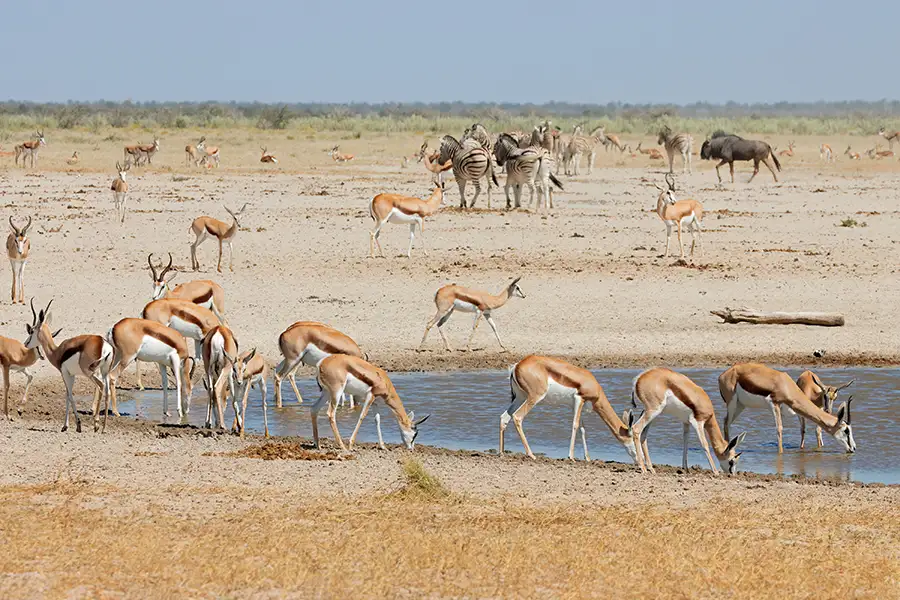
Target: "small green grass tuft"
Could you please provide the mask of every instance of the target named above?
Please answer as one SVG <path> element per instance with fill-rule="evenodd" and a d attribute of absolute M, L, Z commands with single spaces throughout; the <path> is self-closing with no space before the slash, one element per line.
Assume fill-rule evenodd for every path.
<path fill-rule="evenodd" d="M 840 223 L 840 227 L 846 227 L 850 228 L 855 227 L 864 227 L 868 226 L 866 222 L 858 222 L 851 217 L 843 219 Z"/>
<path fill-rule="evenodd" d="M 420 460 L 413 458 L 408 458 L 402 464 L 402 471 L 407 483 L 401 493 L 401 495 L 409 496 L 413 495 L 421 498 L 440 499 L 448 498 L 451 494 L 438 477 L 428 472 Z"/>

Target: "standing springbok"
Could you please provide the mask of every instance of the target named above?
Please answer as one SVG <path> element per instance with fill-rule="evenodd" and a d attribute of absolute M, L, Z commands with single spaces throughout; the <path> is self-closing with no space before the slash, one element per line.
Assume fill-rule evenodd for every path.
<path fill-rule="evenodd" d="M 227 383 L 239 431 L 243 429 L 243 423 L 236 397 L 235 365 L 238 361 L 238 343 L 233 333 L 228 327 L 219 325 L 213 328 L 205 335 L 202 341 L 202 352 L 205 374 L 205 384 L 209 394 L 209 400 L 205 425 L 207 429 L 212 428 L 212 418 L 214 407 L 217 427 L 224 430 L 225 387 Z"/>
<path fill-rule="evenodd" d="M 248 351 L 244 352 L 237 356 L 237 360 L 233 365 L 235 384 L 235 398 L 240 397 L 240 423 L 236 414 L 233 422 L 232 429 L 243 437 L 245 429 L 247 403 L 251 387 L 257 387 L 261 395 L 265 436 L 269 437 L 267 418 L 267 396 L 266 381 L 268 377 L 268 368 L 263 357 L 257 353 L 256 347 Z"/>
<path fill-rule="evenodd" d="M 889 142 L 889 148 L 892 149 L 894 141 L 900 141 L 900 131 L 895 131 L 887 132 L 885 128 L 881 127 L 877 133 L 877 134 L 885 139 Z"/>
<path fill-rule="evenodd" d="M 632 459 L 636 459 L 636 450 L 632 433 L 633 415 L 631 410 L 626 410 L 620 420 L 616 414 L 596 378 L 588 371 L 558 359 L 536 355 L 529 355 L 514 366 L 510 372 L 511 403 L 509 407 L 500 417 L 499 453 L 503 456 L 505 430 L 512 419 L 528 457 L 535 459 L 524 433 L 523 422 L 530 411 L 541 401 L 573 404 L 573 414 L 568 459 L 574 460 L 576 433 L 580 429 L 585 461 L 591 461 L 586 444 L 585 428 L 581 424 L 581 414 L 585 403 L 589 403 L 594 411 L 605 423 L 615 439 L 625 447 Z"/>
<path fill-rule="evenodd" d="M 826 413 L 833 414 L 833 406 L 839 391 L 852 385 L 855 380 L 850 381 L 837 387 L 831 386 L 820 387 L 815 381 L 819 379 L 812 372 L 807 370 L 802 373 L 796 381 L 797 385 L 810 401 L 819 408 L 823 409 Z M 806 420 L 802 416 L 798 415 L 801 429 L 801 436 L 800 449 L 805 448 Z M 823 447 L 822 432 L 821 426 L 817 425 L 816 428 L 817 448 Z"/>
<path fill-rule="evenodd" d="M 710 443 L 723 471 L 733 475 L 736 471 L 737 463 L 740 453 L 734 451 L 747 435 L 743 433 L 729 441 L 722 434 L 717 422 L 711 400 L 703 389 L 686 376 L 666 368 L 653 368 L 642 373 L 634 379 L 632 389 L 632 405 L 636 408 L 639 401 L 643 408 L 641 416 L 633 427 L 633 434 L 638 446 L 637 463 L 642 472 L 654 472 L 647 441 L 647 434 L 654 419 L 663 413 L 674 416 L 683 423 L 683 445 L 682 468 L 688 470 L 688 443 L 690 428 L 694 429 L 714 474 L 718 474 L 718 469 L 710 453 Z"/>
<path fill-rule="evenodd" d="M 186 407 L 190 404 L 192 388 L 192 375 L 194 371 L 196 359 L 189 356 L 185 338 L 177 331 L 152 320 L 132 318 L 125 318 L 116 323 L 109 331 L 106 339 L 115 348 L 115 356 L 111 369 L 111 386 L 113 411 L 117 412 L 116 387 L 116 380 L 132 361 L 154 362 L 158 364 L 162 382 L 163 396 L 163 413 L 166 417 L 170 416 L 168 404 L 168 382 L 167 367 L 171 368 L 174 375 L 178 415 L 180 419 L 184 417 Z"/>
<path fill-rule="evenodd" d="M 0 366 L 2 366 L 4 381 L 4 411 L 7 419 L 11 420 L 9 408 L 10 371 L 23 373 L 26 377 L 24 393 L 21 401 L 17 406 L 17 414 L 21 416 L 28 397 L 28 392 L 34 377 L 29 368 L 36 364 L 39 358 L 43 358 L 36 347 L 29 349 L 21 342 L 17 340 L 0 336 Z"/>
<path fill-rule="evenodd" d="M 170 289 L 170 283 L 179 272 L 172 270 L 172 256 L 169 252 L 169 263 L 164 266 L 160 264 L 161 270 L 157 271 L 152 262 L 152 253 L 147 256 L 152 282 L 151 300 L 156 300 L 164 298 L 183 299 L 199 305 L 212 311 L 223 324 L 227 324 L 224 314 L 225 308 L 224 290 L 220 284 L 210 280 L 194 280 L 180 284 Z M 171 270 L 171 275 L 166 276 Z"/>
<path fill-rule="evenodd" d="M 341 163 L 350 161 L 354 159 L 354 155 L 350 154 L 343 154 L 339 152 L 339 146 L 336 145 L 331 149 L 330 154 L 333 160 Z"/>
<path fill-rule="evenodd" d="M 25 158 L 31 156 L 31 167 L 34 168 L 40 148 L 46 145 L 44 134 L 42 130 L 35 132 L 35 139 L 27 141 L 15 146 L 15 163 L 17 166 L 20 155 L 22 158 L 22 167 L 25 168 Z"/>
<path fill-rule="evenodd" d="M 141 144 L 135 144 L 123 147 L 123 159 L 126 165 L 132 164 L 138 167 L 141 156 Z"/>
<path fill-rule="evenodd" d="M 262 163 L 266 163 L 277 164 L 278 162 L 277 158 L 273 155 L 267 153 L 267 148 L 261 146 L 262 154 L 260 161 Z"/>
<path fill-rule="evenodd" d="M 248 205 L 244 204 L 242 208 L 235 213 L 226 206 L 225 210 L 232 216 L 233 220 L 231 225 L 208 216 L 197 217 L 192 223 L 191 231 L 195 236 L 195 240 L 191 245 L 192 268 L 197 271 L 201 268 L 197 256 L 197 247 L 210 236 L 215 237 L 218 242 L 218 255 L 217 272 L 221 273 L 222 249 L 223 241 L 227 243 L 229 248 L 229 269 L 233 272 L 233 241 L 239 229 L 239 219 Z"/>
<path fill-rule="evenodd" d="M 66 406 L 65 421 L 61 431 L 68 431 L 70 410 L 74 414 L 76 423 L 76 432 L 81 432 L 81 422 L 78 414 L 73 392 L 76 376 L 80 373 L 92 382 L 96 388 L 94 396 L 93 411 L 94 431 L 100 430 L 99 411 L 101 396 L 106 398 L 102 429 L 104 432 L 109 411 L 110 391 L 110 372 L 114 356 L 114 348 L 100 335 L 82 335 L 68 339 L 57 345 L 54 340 L 61 330 L 51 333 L 50 326 L 52 319 L 50 308 L 52 301 L 39 314 L 35 312 L 32 298 L 31 305 L 33 320 L 31 325 L 26 325 L 28 336 L 24 346 L 29 350 L 39 347 L 51 364 L 61 373 L 66 389 Z"/>
<path fill-rule="evenodd" d="M 185 162 L 186 166 L 190 166 L 192 164 L 196 167 L 199 163 L 201 159 L 199 155 L 198 148 L 191 144 L 185 145 Z"/>
<path fill-rule="evenodd" d="M 742 363 L 734 366 L 722 373 L 718 379 L 720 393 L 727 408 L 724 430 L 725 438 L 729 435 L 730 427 L 745 408 L 767 408 L 771 410 L 775 419 L 778 441 L 778 454 L 783 453 L 781 406 L 784 406 L 798 416 L 811 421 L 822 428 L 844 446 L 847 453 L 855 453 L 856 445 L 850 423 L 850 405 L 852 396 L 840 407 L 836 416 L 828 413 L 816 406 L 787 374 L 757 363 Z M 812 372 L 811 379 L 822 389 L 826 388 Z"/>
<path fill-rule="evenodd" d="M 370 234 L 370 258 L 375 258 L 375 248 L 377 244 L 380 257 L 385 258 L 379 239 L 382 228 L 387 223 L 402 224 L 409 225 L 409 243 L 407 257 L 411 258 L 411 251 L 417 225 L 419 230 L 424 254 L 428 255 L 427 249 L 424 239 L 424 226 L 425 218 L 434 214 L 439 210 L 443 199 L 443 186 L 433 181 L 434 187 L 431 197 L 427 200 L 395 194 L 382 193 L 374 197 L 369 205 L 370 216 L 375 222 L 375 228 Z"/>
<path fill-rule="evenodd" d="M 826 143 L 820 144 L 820 160 L 824 160 L 827 162 L 834 162 L 834 154 L 830 145 Z"/>
<path fill-rule="evenodd" d="M 301 364 L 315 367 L 324 358 L 335 353 L 367 358 L 359 346 L 353 339 L 339 331 L 321 323 L 309 321 L 300 321 L 293 324 L 280 334 L 278 342 L 283 359 L 277 366 L 274 373 L 274 385 L 276 406 L 282 408 L 282 397 L 281 384 L 284 379 L 288 378 L 298 401 L 302 405 L 303 400 L 295 381 L 295 373 Z M 353 402 L 351 394 L 351 408 Z"/>
<path fill-rule="evenodd" d="M 655 184 L 659 192 L 656 212 L 666 225 L 667 233 L 666 249 L 663 258 L 668 257 L 673 225 L 677 227 L 678 240 L 681 260 L 685 258 L 682 236 L 682 226 L 687 225 L 692 235 L 691 256 L 693 256 L 695 245 L 700 245 L 701 222 L 703 213 L 703 208 L 700 202 L 693 199 L 677 200 L 675 196 L 675 184 L 671 174 L 666 174 L 667 189 Z"/>
<path fill-rule="evenodd" d="M 200 162 L 202 164 L 206 164 L 207 168 L 211 167 L 213 162 L 217 169 L 220 161 L 219 148 L 214 146 L 206 146 L 205 141 L 206 139 L 204 135 L 199 141 L 196 148 L 197 151 L 202 154 Z"/>
<path fill-rule="evenodd" d="M 152 164 L 152 157 L 160 148 L 160 139 L 155 137 L 152 144 L 139 145 L 138 148 L 137 160 L 136 165 L 140 165 L 142 161 L 146 161 L 148 165 Z"/>
<path fill-rule="evenodd" d="M 7 239 L 6 246 L 12 272 L 12 279 L 11 300 L 14 305 L 18 302 L 24 304 L 24 270 L 30 251 L 30 240 L 27 235 L 29 229 L 32 223 L 32 219 L 29 215 L 27 224 L 20 229 L 14 223 L 12 217 L 8 218 L 11 230 Z"/>
<path fill-rule="evenodd" d="M 423 346 L 430 330 L 436 324 L 447 351 L 451 351 L 450 346 L 443 332 L 442 327 L 450 317 L 455 310 L 468 313 L 475 313 L 476 317 L 465 350 L 469 350 L 472 340 L 482 317 L 486 319 L 493 331 L 501 348 L 507 350 L 501 340 L 495 323 L 492 318 L 492 312 L 502 307 L 513 297 L 526 298 L 518 284 L 520 277 L 513 280 L 504 291 L 497 295 L 452 284 L 441 287 L 436 293 L 434 300 L 437 310 L 436 314 L 428 323 L 419 346 Z"/>
<path fill-rule="evenodd" d="M 340 354 L 335 354 L 325 358 L 319 363 L 317 380 L 322 392 L 320 399 L 310 409 L 315 446 L 319 448 L 319 440 L 317 418 L 322 406 L 327 404 L 327 415 L 337 444 L 341 450 L 348 450 L 340 436 L 335 417 L 336 406 L 344 393 L 365 398 L 359 419 L 349 440 L 349 448 L 352 449 L 363 420 L 375 400 L 381 400 L 394 414 L 400 429 L 402 441 L 409 450 L 413 450 L 419 426 L 431 416 L 429 414 L 416 422 L 413 411 L 406 413 L 403 404 L 386 372 L 358 357 Z M 385 449 L 380 430 L 380 419 L 377 419 L 380 448 Z"/>
<path fill-rule="evenodd" d="M 141 318 L 155 321 L 173 329 L 186 338 L 193 339 L 195 344 L 195 358 L 201 355 L 202 340 L 209 331 L 221 323 L 212 311 L 188 300 L 173 298 L 165 298 L 149 302 L 142 311 Z"/>
<path fill-rule="evenodd" d="M 113 181 L 110 188 L 114 194 L 114 203 L 117 214 L 117 219 L 120 223 L 124 223 L 126 208 L 127 195 L 129 186 L 126 180 L 126 174 L 130 167 L 127 163 L 124 167 L 117 161 L 116 168 L 118 175 Z"/>

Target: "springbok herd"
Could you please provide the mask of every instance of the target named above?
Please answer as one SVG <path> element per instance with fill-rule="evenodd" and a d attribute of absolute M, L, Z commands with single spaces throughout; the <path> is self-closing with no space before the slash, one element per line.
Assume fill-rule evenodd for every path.
<path fill-rule="evenodd" d="M 52 301 L 38 311 L 32 302 L 26 342 L 0 337 L 0 356 L 4 377 L 4 412 L 9 419 L 10 370 L 23 373 L 28 378 L 17 411 L 21 416 L 33 377 L 28 369 L 45 357 L 62 375 L 66 391 L 65 432 L 72 412 L 78 432 L 82 429 L 72 390 L 79 373 L 95 385 L 92 411 L 95 431 L 104 431 L 109 411 L 117 415 L 116 385 L 125 369 L 134 361 L 142 390 L 139 362 L 157 363 L 162 381 L 164 417 L 170 416 L 168 379 L 171 372 L 179 420 L 190 411 L 195 370 L 202 361 L 202 381 L 207 392 L 206 427 L 224 429 L 228 401 L 233 409 L 232 431 L 243 435 L 249 390 L 256 386 L 261 393 L 265 432 L 268 437 L 266 382 L 269 372 L 265 359 L 254 349 L 242 351 L 225 318 L 225 290 L 213 280 L 193 280 L 172 287 L 173 259 L 155 265 L 152 254 L 147 257 L 152 284 L 151 299 L 138 318 L 122 318 L 105 335 L 81 335 L 57 342 L 60 330 L 53 331 Z M 768 408 L 774 414 L 780 453 L 782 449 L 782 406 L 800 418 L 802 449 L 807 419 L 817 426 L 817 445 L 821 447 L 823 429 L 851 453 L 857 449 L 849 419 L 852 396 L 834 414 L 833 405 L 839 391 L 853 383 L 829 387 L 808 370 L 795 382 L 785 373 L 754 362 L 734 365 L 719 377 L 719 391 L 726 408 L 723 431 L 719 428 L 712 402 L 705 391 L 684 375 L 662 367 L 647 370 L 634 379 L 630 408 L 619 417 L 591 372 L 558 359 L 531 354 L 510 368 L 511 403 L 500 417 L 499 450 L 504 451 L 504 432 L 512 420 L 528 456 L 534 458 L 523 429 L 523 420 L 545 398 L 574 404 L 568 457 L 574 461 L 576 438 L 580 431 L 585 460 L 590 460 L 580 413 L 588 402 L 641 469 L 653 471 L 646 439 L 653 419 L 666 412 L 684 423 L 683 467 L 687 467 L 688 435 L 694 429 L 713 471 L 718 472 L 709 444 L 723 470 L 734 474 L 744 434 L 728 438 L 735 420 L 745 408 Z M 460 207 L 473 208 L 485 179 L 488 206 L 496 169 L 505 169 L 507 208 L 520 207 L 523 186 L 538 194 L 537 210 L 553 208 L 552 188 L 563 189 L 557 174 L 578 174 L 582 155 L 587 157 L 590 174 L 598 146 L 627 151 L 620 139 L 598 127 L 586 135 L 580 126 L 568 137 L 545 121 L 528 133 L 514 132 L 491 136 L 480 123 L 468 128 L 460 140 L 446 134 L 435 151 L 424 144 L 412 158 L 424 163 L 435 184 L 429 200 L 386 193 L 373 197 L 368 208 L 376 227 L 370 234 L 370 256 L 384 255 L 378 238 L 385 223 L 406 224 L 410 227 L 409 257 L 417 227 L 421 235 L 425 219 L 440 210 L 444 193 L 443 173 L 452 170 L 460 192 Z M 299 320 L 280 333 L 277 344 L 283 357 L 273 372 L 276 407 L 282 407 L 282 382 L 287 378 L 300 404 L 303 400 L 294 377 L 300 365 L 315 366 L 322 395 L 310 408 L 314 441 L 319 447 L 318 413 L 324 406 L 337 446 L 346 450 L 334 415 L 347 399 L 351 410 L 361 403 L 361 413 L 348 443 L 351 451 L 362 423 L 375 399 L 384 403 L 394 413 L 404 445 L 412 451 L 422 419 L 406 411 L 386 371 L 371 363 L 354 339 L 323 323 Z M 691 170 L 692 136 L 663 128 L 658 137 L 670 160 L 664 188 L 658 184 L 657 213 L 667 227 L 666 257 L 675 227 L 683 260 L 682 227 L 692 233 L 691 256 L 700 239 L 703 205 L 694 199 L 678 200 L 672 168 L 675 156 L 681 153 L 684 171 Z M 505 350 L 492 314 L 514 298 L 526 298 L 516 278 L 499 295 L 455 285 L 442 286 L 434 296 L 436 311 L 424 330 L 420 348 L 436 325 L 446 351 L 452 350 L 442 328 L 455 311 L 476 315 L 467 350 L 482 319 L 488 322 L 501 348 Z M 765 144 L 718 132 L 703 144 L 701 158 L 718 158 L 733 169 L 733 160 L 753 160 L 757 174 L 759 162 L 781 169 L 774 149 Z M 223 243 L 228 245 L 233 271 L 233 245 L 246 204 L 238 210 L 227 209 L 231 223 L 201 215 L 192 222 L 191 264 L 198 271 L 197 247 L 210 237 L 218 241 L 217 272 L 222 272 Z M 11 217 L 7 249 L 12 271 L 11 302 L 25 304 L 23 275 L 31 247 L 28 235 L 33 218 L 20 225 Z M 118 222 L 124 224 L 128 169 L 150 162 L 161 146 L 156 138 L 153 144 L 128 146 L 111 187 Z M 219 166 L 219 148 L 205 145 L 206 137 L 185 149 L 188 163 Z M 16 160 L 30 156 L 32 166 L 46 141 L 41 130 L 35 138 L 16 147 Z M 336 163 L 353 160 L 335 146 L 329 151 Z M 465 189 L 471 181 L 476 194 L 467 207 Z M 261 163 L 278 163 L 263 147 Z M 380 448 L 384 448 L 379 415 L 375 415 Z M 892 144 L 900 133 L 887 134 L 882 128 L 880 134 Z M 830 148 L 823 144 L 822 158 L 833 160 Z M 793 143 L 781 155 L 793 156 Z M 636 420 L 632 409 L 643 410 Z M 193 340 L 193 354 L 186 340 Z M 76 152 L 68 162 L 79 160 Z"/>

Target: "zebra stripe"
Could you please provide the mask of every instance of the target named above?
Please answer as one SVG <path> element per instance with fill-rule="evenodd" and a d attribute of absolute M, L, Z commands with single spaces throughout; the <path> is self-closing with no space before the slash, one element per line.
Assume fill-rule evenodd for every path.
<path fill-rule="evenodd" d="M 673 173 L 673 163 L 676 152 L 681 154 L 683 161 L 683 172 L 692 173 L 691 160 L 691 156 L 693 139 L 688 133 L 675 133 L 667 126 L 660 131 L 657 144 L 664 145 L 669 161 L 669 173 Z"/>
<path fill-rule="evenodd" d="M 452 160 L 452 170 L 460 191 L 460 207 L 465 209 L 465 189 L 467 181 L 472 181 L 476 191 L 469 207 L 474 207 L 481 190 L 480 178 L 487 177 L 487 196 L 488 208 L 490 208 L 491 194 L 490 184 L 492 179 L 496 184 L 496 178 L 493 172 L 491 158 L 487 150 L 476 141 L 472 139 L 467 140 L 462 144 L 450 135 L 446 135 L 441 138 L 439 162 L 444 163 L 448 160 Z"/>
<path fill-rule="evenodd" d="M 576 126 L 573 137 L 570 141 L 566 154 L 565 174 L 569 175 L 570 171 L 569 167 L 574 160 L 574 175 L 578 175 L 578 170 L 582 154 L 588 154 L 588 174 L 591 174 L 596 154 L 596 146 L 600 143 L 605 143 L 606 138 L 603 127 L 598 127 L 593 130 L 589 136 L 582 135 L 582 126 Z"/>

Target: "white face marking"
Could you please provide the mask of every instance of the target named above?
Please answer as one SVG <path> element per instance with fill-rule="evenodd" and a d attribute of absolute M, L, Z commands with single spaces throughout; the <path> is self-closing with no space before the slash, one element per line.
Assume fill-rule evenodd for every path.
<path fill-rule="evenodd" d="M 846 452 L 851 453 L 856 452 L 856 443 L 853 436 L 852 427 L 845 423 L 832 435 L 844 448 Z"/>
<path fill-rule="evenodd" d="M 155 300 L 163 298 L 165 293 L 165 284 L 162 282 L 154 281 L 152 286 L 152 290 L 151 299 Z"/>

